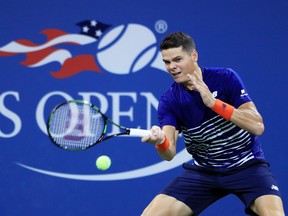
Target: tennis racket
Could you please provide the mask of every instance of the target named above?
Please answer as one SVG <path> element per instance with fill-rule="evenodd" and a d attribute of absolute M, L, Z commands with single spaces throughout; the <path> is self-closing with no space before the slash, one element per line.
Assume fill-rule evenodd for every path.
<path fill-rule="evenodd" d="M 142 137 L 150 135 L 150 131 L 141 129 L 132 128 L 128 128 L 119 125 L 115 123 L 100 111 L 100 109 L 92 104 L 84 101 L 78 100 L 72 100 L 60 104 L 55 107 L 52 111 L 48 119 L 47 126 L 48 134 L 50 138 L 54 144 L 59 147 L 66 150 L 84 150 L 89 148 L 105 140 L 118 136 L 127 135 L 135 137 Z M 107 135 L 107 125 L 110 124 L 117 126 L 120 130 L 120 133 L 112 134 Z"/>

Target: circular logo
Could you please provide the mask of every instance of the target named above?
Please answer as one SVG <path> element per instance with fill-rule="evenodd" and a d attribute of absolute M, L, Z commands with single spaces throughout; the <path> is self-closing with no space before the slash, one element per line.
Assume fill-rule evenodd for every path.
<path fill-rule="evenodd" d="M 168 30 L 168 23 L 167 25 L 166 21 L 162 20 L 158 20 L 155 24 L 155 28 L 156 32 L 163 34 L 164 33 Z"/>
<path fill-rule="evenodd" d="M 130 24 L 126 25 L 122 25 L 114 28 L 106 34 L 104 35 L 99 44 L 98 48 L 97 57 L 98 61 L 102 68 L 109 72 L 116 74 L 127 74 L 131 72 L 136 72 L 142 69 L 152 61 L 155 56 L 157 50 L 156 43 L 157 41 L 155 36 L 151 30 L 146 27 L 142 25 L 136 24 Z"/>

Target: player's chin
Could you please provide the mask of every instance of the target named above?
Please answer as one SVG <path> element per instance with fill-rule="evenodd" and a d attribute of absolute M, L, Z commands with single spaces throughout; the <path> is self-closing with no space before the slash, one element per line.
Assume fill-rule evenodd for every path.
<path fill-rule="evenodd" d="M 175 81 L 175 82 L 180 83 L 184 81 L 183 78 L 182 74 L 180 73 L 178 74 L 172 75 L 172 76 Z"/>
<path fill-rule="evenodd" d="M 183 83 L 187 82 L 187 78 L 186 80 L 183 76 L 175 76 L 177 77 L 173 77 L 175 82 L 178 83 Z"/>

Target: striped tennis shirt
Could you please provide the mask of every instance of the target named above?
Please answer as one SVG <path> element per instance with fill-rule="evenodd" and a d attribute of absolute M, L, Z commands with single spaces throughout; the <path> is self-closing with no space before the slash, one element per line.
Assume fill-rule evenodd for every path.
<path fill-rule="evenodd" d="M 198 92 L 185 89 L 182 84 L 174 82 L 166 92 L 160 97 L 158 108 L 158 117 L 161 128 L 165 125 L 172 125 L 180 132 L 182 132 L 187 151 L 192 155 L 196 165 L 209 168 L 227 168 L 238 167 L 254 158 L 264 159 L 264 155 L 260 145 L 258 137 L 238 127 L 231 122 L 226 120 L 214 112 L 209 108 L 205 106 L 199 93 Z M 219 99 L 237 108 L 241 105 L 251 100 L 241 79 L 236 72 L 231 69 L 225 68 L 201 68 L 204 81 L 215 98 Z"/>

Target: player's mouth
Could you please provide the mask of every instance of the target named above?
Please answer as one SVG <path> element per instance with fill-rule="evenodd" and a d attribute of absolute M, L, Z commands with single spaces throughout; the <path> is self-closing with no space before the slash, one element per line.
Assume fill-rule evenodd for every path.
<path fill-rule="evenodd" d="M 179 77 L 181 73 L 182 72 L 172 72 L 171 74 L 175 80 L 176 79 L 179 78 Z"/>

